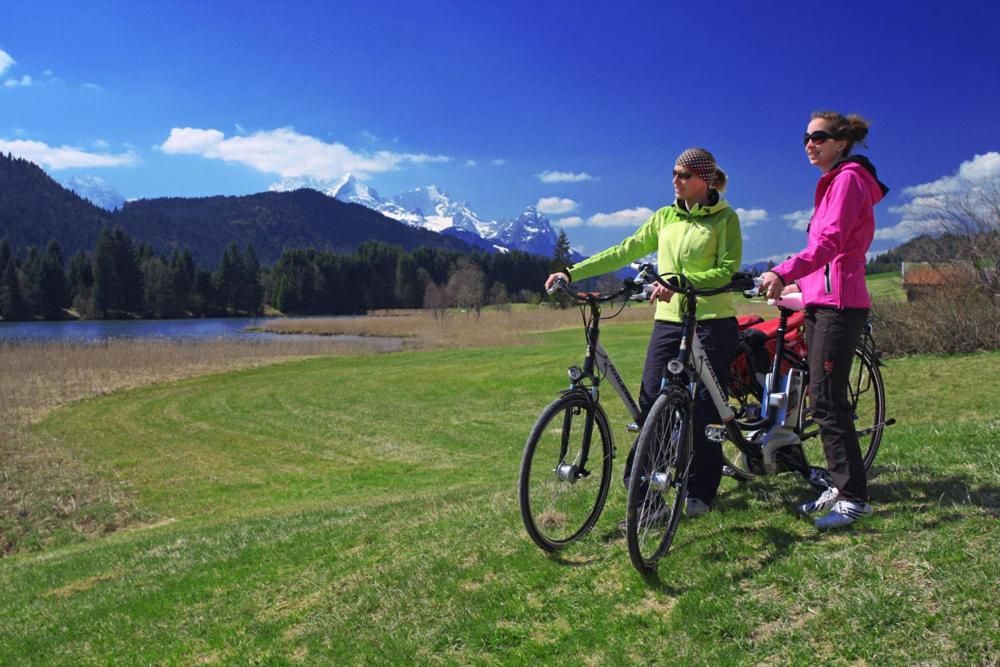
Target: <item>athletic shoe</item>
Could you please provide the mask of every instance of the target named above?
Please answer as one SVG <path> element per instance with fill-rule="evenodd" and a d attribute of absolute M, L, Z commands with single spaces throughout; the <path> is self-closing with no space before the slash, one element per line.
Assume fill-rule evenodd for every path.
<path fill-rule="evenodd" d="M 833 487 L 829 487 L 815 500 L 799 506 L 800 513 L 807 515 L 820 510 L 827 510 L 833 507 L 839 496 L 839 491 Z"/>
<path fill-rule="evenodd" d="M 843 499 L 835 502 L 830 512 L 816 520 L 814 524 L 818 529 L 824 530 L 840 528 L 847 526 L 862 518 L 873 514 L 873 509 L 870 504 L 859 501 Z"/>
<path fill-rule="evenodd" d="M 708 504 L 697 498 L 689 497 L 686 502 L 685 515 L 689 518 L 697 517 L 709 512 L 710 508 Z"/>

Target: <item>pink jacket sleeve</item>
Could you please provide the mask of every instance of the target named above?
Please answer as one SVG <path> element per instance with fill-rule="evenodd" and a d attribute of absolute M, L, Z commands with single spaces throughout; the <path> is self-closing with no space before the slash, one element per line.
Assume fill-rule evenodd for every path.
<path fill-rule="evenodd" d="M 786 284 L 812 273 L 828 264 L 839 254 L 845 251 L 845 244 L 849 236 L 851 226 L 859 219 L 868 195 L 860 176 L 849 171 L 845 171 L 835 176 L 811 221 L 808 245 L 805 249 L 772 269 Z"/>

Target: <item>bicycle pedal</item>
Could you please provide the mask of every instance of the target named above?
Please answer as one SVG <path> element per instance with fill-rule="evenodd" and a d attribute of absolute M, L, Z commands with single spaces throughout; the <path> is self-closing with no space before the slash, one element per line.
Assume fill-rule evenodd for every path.
<path fill-rule="evenodd" d="M 709 441 L 720 443 L 724 442 L 727 438 L 727 433 L 726 429 L 723 425 L 715 424 L 708 424 L 705 429 L 705 434 Z"/>
<path fill-rule="evenodd" d="M 633 422 L 629 423 L 626 427 L 628 431 L 633 433 L 637 433 L 641 430 L 637 423 L 633 421 Z"/>

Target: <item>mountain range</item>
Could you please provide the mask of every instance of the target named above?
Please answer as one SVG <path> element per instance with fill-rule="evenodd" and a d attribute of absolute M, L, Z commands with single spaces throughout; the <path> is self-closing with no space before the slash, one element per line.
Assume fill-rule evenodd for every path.
<path fill-rule="evenodd" d="M 102 225 L 118 225 L 139 242 L 149 243 L 155 251 L 169 254 L 175 249 L 190 248 L 198 261 L 210 265 L 218 261 L 230 242 L 253 243 L 260 259 L 266 263 L 276 261 L 285 248 L 304 247 L 350 252 L 369 239 L 400 245 L 408 249 L 423 245 L 467 252 L 472 249 L 498 254 L 515 250 L 551 258 L 558 238 L 549 219 L 534 206 L 527 206 L 514 218 L 486 221 L 465 202 L 453 199 L 437 185 L 418 187 L 387 198 L 349 173 L 337 181 L 287 180 L 270 186 L 269 191 L 251 195 L 188 198 L 168 197 L 128 201 L 102 178 L 88 175 L 66 178 L 60 184 L 32 162 L 0 153 L 0 236 L 6 237 L 18 253 L 31 245 L 44 247 L 50 239 L 58 239 L 67 258 L 79 249 L 93 249 Z"/>
<path fill-rule="evenodd" d="M 411 226 L 459 238 L 472 246 L 492 252 L 518 250 L 538 255 L 551 256 L 555 248 L 557 236 L 549 220 L 533 206 L 527 206 L 516 218 L 491 221 L 485 221 L 465 202 L 453 200 L 445 191 L 435 185 L 415 188 L 391 197 L 383 197 L 373 188 L 364 184 L 350 173 L 335 181 L 318 181 L 314 179 L 290 179 L 271 185 L 269 190 L 278 192 L 309 188 L 341 201 L 359 204 Z"/>

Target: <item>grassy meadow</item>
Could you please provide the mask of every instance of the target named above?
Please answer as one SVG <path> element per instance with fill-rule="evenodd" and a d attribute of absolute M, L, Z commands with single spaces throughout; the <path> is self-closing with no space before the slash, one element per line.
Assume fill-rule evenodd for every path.
<path fill-rule="evenodd" d="M 56 527 L 32 529 L 0 559 L 0 664 L 514 664 L 570 661 L 586 664 L 855 664 L 996 665 L 1000 659 L 1000 620 L 995 601 L 1000 572 L 1000 419 L 994 398 L 1000 391 L 1000 354 L 892 359 L 885 368 L 889 413 L 899 421 L 885 436 L 870 482 L 877 515 L 847 532 L 821 535 L 792 511 L 812 493 L 796 478 L 783 476 L 742 484 L 725 479 L 713 513 L 683 522 L 656 578 L 643 579 L 632 568 L 616 525 L 624 512 L 624 489 L 616 483 L 596 530 L 558 557 L 546 557 L 525 535 L 517 505 L 517 472 L 524 440 L 538 412 L 565 384 L 565 366 L 579 362 L 585 345 L 579 328 L 517 337 L 530 344 L 510 345 L 498 319 L 482 337 L 493 345 L 471 349 L 426 349 L 401 353 L 275 358 L 228 371 L 190 373 L 150 384 L 74 394 L 18 428 L 22 441 L 51 456 L 40 471 L 20 449 L 4 462 L 7 490 L 54 475 L 62 486 L 47 489 L 65 507 L 43 516 Z M 639 379 L 649 322 L 608 323 L 603 342 L 631 386 Z M 94 515 L 114 530 L 93 531 L 74 523 L 74 483 L 105 499 Z M 624 410 L 607 397 L 619 452 L 614 473 L 618 478 L 629 441 Z"/>

